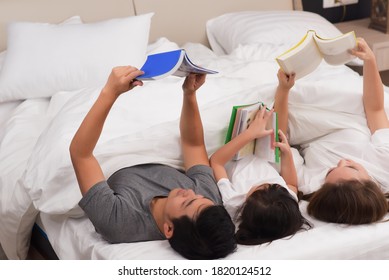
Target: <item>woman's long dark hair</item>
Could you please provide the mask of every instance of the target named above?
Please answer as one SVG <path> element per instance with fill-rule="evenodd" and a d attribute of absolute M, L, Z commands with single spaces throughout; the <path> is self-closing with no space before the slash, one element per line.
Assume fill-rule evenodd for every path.
<path fill-rule="evenodd" d="M 307 210 L 309 215 L 323 221 L 328 222 L 344 224 L 366 224 L 376 222 L 382 219 L 389 210 L 389 205 L 385 195 L 374 181 L 370 180 L 359 181 L 357 180 L 346 180 L 335 183 L 326 183 L 317 191 L 307 198 L 309 202 Z"/>

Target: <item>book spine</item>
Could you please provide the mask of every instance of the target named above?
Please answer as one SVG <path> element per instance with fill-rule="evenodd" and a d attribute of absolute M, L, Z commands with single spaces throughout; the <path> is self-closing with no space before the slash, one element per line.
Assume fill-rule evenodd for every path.
<path fill-rule="evenodd" d="M 276 111 L 274 116 L 275 118 L 275 132 L 274 130 L 275 138 L 275 142 L 279 142 L 278 127 L 278 115 Z M 276 163 L 280 163 L 280 149 L 277 147 L 275 147 L 275 161 Z"/>

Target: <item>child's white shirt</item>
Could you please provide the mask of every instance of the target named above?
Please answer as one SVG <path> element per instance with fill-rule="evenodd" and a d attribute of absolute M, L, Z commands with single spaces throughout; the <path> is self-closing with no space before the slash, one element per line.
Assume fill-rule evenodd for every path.
<path fill-rule="evenodd" d="M 236 213 L 244 202 L 245 202 L 247 194 L 252 187 L 267 183 L 272 184 L 278 184 L 287 189 L 294 199 L 298 201 L 296 193 L 289 189 L 286 183 L 273 165 L 266 161 L 255 156 L 249 156 L 237 161 L 232 161 L 225 167 L 229 178 L 222 178 L 217 182 L 223 201 L 224 206 L 232 218 L 236 219 Z"/>

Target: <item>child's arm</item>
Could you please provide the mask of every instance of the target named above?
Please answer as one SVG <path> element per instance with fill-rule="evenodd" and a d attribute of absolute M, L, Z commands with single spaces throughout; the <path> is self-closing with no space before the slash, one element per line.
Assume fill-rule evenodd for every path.
<path fill-rule="evenodd" d="M 280 68 L 277 75 L 279 82 L 276 92 L 275 97 L 274 109 L 277 113 L 278 118 L 280 142 L 276 142 L 276 146 L 280 148 L 281 152 L 281 170 L 280 174 L 286 182 L 287 186 L 297 194 L 298 190 L 297 183 L 297 175 L 293 159 L 293 156 L 286 136 L 287 132 L 288 124 L 288 98 L 290 89 L 293 87 L 295 80 L 294 81 L 295 76 L 294 74 L 287 76 Z"/>
<path fill-rule="evenodd" d="M 276 146 L 280 148 L 281 152 L 281 170 L 280 175 L 282 176 L 286 183 L 289 188 L 297 194 L 298 193 L 297 176 L 296 169 L 294 164 L 293 155 L 286 137 L 282 130 L 279 130 L 280 142 L 276 142 Z"/>
<path fill-rule="evenodd" d="M 275 97 L 274 107 L 274 111 L 277 112 L 278 122 L 278 126 L 280 130 L 287 134 L 288 121 L 288 98 L 290 89 L 293 87 L 295 81 L 294 79 L 296 74 L 286 75 L 280 68 L 277 75 L 279 82 L 276 92 Z"/>
<path fill-rule="evenodd" d="M 216 181 L 218 181 L 223 178 L 227 178 L 227 174 L 224 166 L 238 151 L 248 143 L 254 139 L 266 136 L 272 134 L 273 130 L 266 129 L 266 124 L 273 112 L 273 110 L 267 111 L 266 106 L 262 106 L 256 115 L 254 119 L 246 131 L 238 135 L 229 142 L 220 148 L 211 156 L 210 161 L 211 166 L 213 169 Z"/>
<path fill-rule="evenodd" d="M 358 38 L 357 48 L 351 51 L 351 53 L 364 61 L 363 72 L 363 100 L 364 108 L 367 120 L 368 126 L 372 134 L 377 130 L 383 128 L 389 128 L 389 121 L 385 111 L 384 104 L 384 91 L 382 82 L 379 73 L 377 66 L 376 61 L 374 54 L 367 44 L 364 39 Z"/>

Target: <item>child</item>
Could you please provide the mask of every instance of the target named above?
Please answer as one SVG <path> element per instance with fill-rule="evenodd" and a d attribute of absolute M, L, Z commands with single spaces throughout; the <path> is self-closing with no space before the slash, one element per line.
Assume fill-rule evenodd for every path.
<path fill-rule="evenodd" d="M 389 192 L 389 166 L 387 161 L 389 154 L 389 121 L 384 108 L 384 90 L 377 66 L 374 54 L 367 44 L 362 38 L 358 38 L 358 47 L 350 52 L 364 61 L 363 72 L 363 103 L 368 127 L 372 135 L 366 135 L 351 128 L 333 133 L 321 139 L 319 145 L 311 144 L 309 148 L 311 156 L 318 152 L 332 162 L 337 165 L 329 170 L 323 179 L 324 183 L 319 190 L 312 195 L 308 207 L 308 213 L 318 219 L 329 222 L 347 224 L 364 224 L 371 223 L 381 220 L 389 210 L 388 203 L 384 194 Z M 305 156 L 306 164 L 310 164 L 313 159 L 309 156 Z M 340 138 L 338 133 L 343 134 Z"/>
<path fill-rule="evenodd" d="M 216 151 L 209 159 L 222 196 L 224 205 L 232 218 L 237 218 L 240 222 L 236 236 L 238 244 L 253 245 L 268 242 L 294 234 L 305 225 L 310 225 L 300 213 L 297 195 L 297 177 L 292 152 L 287 140 L 286 134 L 288 119 L 288 98 L 289 90 L 294 84 L 294 75 L 288 76 L 279 69 L 278 76 L 279 84 L 276 91 L 274 109 L 279 115 L 279 133 L 281 141 L 275 145 L 281 149 L 281 176 L 271 164 L 264 160 L 251 156 L 237 161 L 232 177 L 238 177 L 237 183 L 234 179 L 229 180 L 225 166 L 242 147 L 252 140 L 272 134 L 274 130 L 266 130 L 266 124 L 274 110 L 267 111 L 264 106 L 259 110 L 249 128 Z M 240 176 L 245 172 L 248 176 Z"/>

